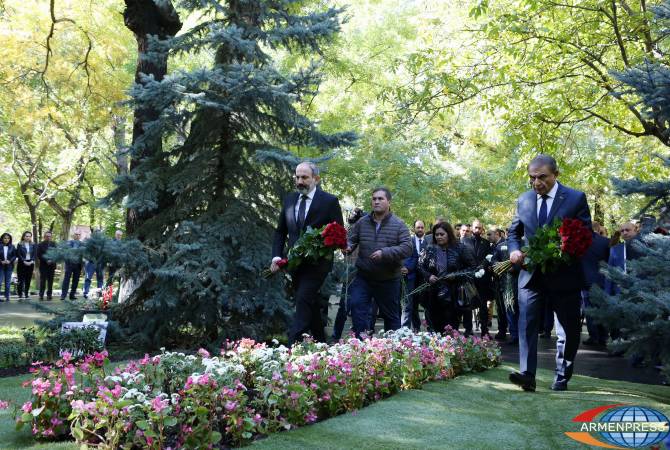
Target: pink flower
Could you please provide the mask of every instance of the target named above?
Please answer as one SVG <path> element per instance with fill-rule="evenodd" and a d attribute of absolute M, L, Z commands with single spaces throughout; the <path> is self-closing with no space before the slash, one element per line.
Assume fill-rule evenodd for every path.
<path fill-rule="evenodd" d="M 118 384 L 116 384 L 114 388 L 111 391 L 111 392 L 115 399 L 120 397 L 122 393 L 122 389 L 120 385 Z"/>
<path fill-rule="evenodd" d="M 312 409 L 305 417 L 305 421 L 308 423 L 312 423 L 316 421 L 318 417 L 317 416 L 313 410 Z"/>
<path fill-rule="evenodd" d="M 154 411 L 155 412 L 159 414 L 167 407 L 169 403 L 167 400 L 163 400 L 159 397 L 155 397 L 153 401 L 152 402 L 152 407 Z"/>
<path fill-rule="evenodd" d="M 209 358 L 210 356 L 210 354 L 206 349 L 200 348 L 197 353 L 202 357 L 205 358 Z"/>
<path fill-rule="evenodd" d="M 225 408 L 228 412 L 232 412 L 234 410 L 238 407 L 238 402 L 234 401 L 229 401 L 225 403 Z"/>
<path fill-rule="evenodd" d="M 59 396 L 62 389 L 62 385 L 60 382 L 56 381 L 54 384 L 54 386 L 50 394 L 50 395 L 55 396 Z"/>
<path fill-rule="evenodd" d="M 65 364 L 69 363 L 72 359 L 72 355 L 70 352 L 66 351 L 65 350 L 62 354 L 62 358 Z"/>
<path fill-rule="evenodd" d="M 41 395 L 39 396 L 46 394 L 47 392 L 51 386 L 49 381 L 41 378 L 37 378 L 32 382 L 32 386 L 33 388 L 32 393 L 36 395 Z"/>
<path fill-rule="evenodd" d="M 0 410 L 8 409 L 9 407 L 9 402 L 7 401 L 0 400 Z"/>
<path fill-rule="evenodd" d="M 24 403 L 21 408 L 24 413 L 30 413 L 32 410 L 32 403 L 29 401 L 28 401 Z"/>

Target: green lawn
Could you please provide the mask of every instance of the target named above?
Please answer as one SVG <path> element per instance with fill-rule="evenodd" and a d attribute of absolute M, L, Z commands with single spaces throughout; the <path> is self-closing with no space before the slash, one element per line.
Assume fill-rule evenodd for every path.
<path fill-rule="evenodd" d="M 555 393 L 548 389 L 552 376 L 550 371 L 540 371 L 538 379 L 538 392 L 526 394 L 507 382 L 507 374 L 515 367 L 506 365 L 499 368 L 475 375 L 462 376 L 450 381 L 429 383 L 421 390 L 404 392 L 352 414 L 347 414 L 307 427 L 271 436 L 255 443 L 252 448 L 281 449 L 396 449 L 455 448 L 500 449 L 513 448 L 544 449 L 585 448 L 583 444 L 575 443 L 565 436 L 564 431 L 577 431 L 576 424 L 571 422 L 572 417 L 587 409 L 611 403 L 628 403 L 648 406 L 670 414 L 670 388 L 621 382 L 608 381 L 578 376 L 573 379 L 567 392 Z M 34 444 L 28 430 L 15 433 L 10 411 L 0 411 L 0 448 L 63 449 L 77 449 L 73 443 L 49 444 Z M 27 390 L 20 388 L 20 382 L 29 377 L 0 378 L 0 399 L 20 402 L 27 398 Z"/>

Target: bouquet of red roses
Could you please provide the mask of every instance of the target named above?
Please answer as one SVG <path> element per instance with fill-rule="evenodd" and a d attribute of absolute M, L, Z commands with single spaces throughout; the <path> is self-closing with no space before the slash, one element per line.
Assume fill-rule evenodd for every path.
<path fill-rule="evenodd" d="M 544 273 L 549 273 L 556 270 L 561 264 L 568 264 L 584 255 L 592 243 L 592 231 L 579 219 L 564 218 L 563 220 L 557 219 L 551 224 L 542 226 L 531 239 L 528 246 L 523 247 L 522 251 L 525 255 L 523 265 L 527 270 L 532 271 L 538 268 Z M 493 270 L 498 276 L 503 274 L 511 268 L 511 260 L 493 264 Z"/>
<path fill-rule="evenodd" d="M 280 268 L 286 268 L 292 271 L 304 263 L 315 262 L 321 259 L 332 259 L 333 253 L 336 249 L 345 249 L 347 246 L 347 232 L 345 228 L 336 222 L 332 222 L 322 227 L 315 229 L 308 227 L 306 231 L 302 234 L 293 247 L 289 250 L 288 257 L 277 262 Z M 272 274 L 269 270 L 265 270 L 262 275 L 266 278 Z"/>

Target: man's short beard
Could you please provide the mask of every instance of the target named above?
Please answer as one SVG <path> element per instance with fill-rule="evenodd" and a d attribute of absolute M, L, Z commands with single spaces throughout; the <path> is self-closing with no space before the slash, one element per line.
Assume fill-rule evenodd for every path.
<path fill-rule="evenodd" d="M 308 186 L 296 186 L 297 191 L 302 194 L 308 194 L 310 190 L 310 187 Z"/>

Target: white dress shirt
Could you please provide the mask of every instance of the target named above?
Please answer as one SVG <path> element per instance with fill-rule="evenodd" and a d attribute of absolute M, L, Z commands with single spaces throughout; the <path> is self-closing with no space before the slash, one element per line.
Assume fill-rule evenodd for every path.
<path fill-rule="evenodd" d="M 26 256 L 24 260 L 28 260 L 29 261 L 31 260 L 30 251 L 30 245 L 24 244 L 24 245 L 26 252 Z"/>
<path fill-rule="evenodd" d="M 425 236 L 422 238 L 415 236 L 415 246 L 417 250 L 417 253 L 420 254 L 421 252 L 421 244 L 425 238 Z"/>
<path fill-rule="evenodd" d="M 313 199 L 316 190 L 316 186 L 307 194 L 307 199 L 304 201 L 306 202 L 305 207 L 305 218 L 306 218 Z M 302 194 L 300 194 L 296 203 L 295 208 L 295 217 L 296 223 L 298 220 L 298 216 L 300 203 L 302 199 Z"/>
<path fill-rule="evenodd" d="M 547 218 L 549 216 L 553 203 L 555 197 L 558 189 L 558 182 L 556 182 L 550 191 L 546 194 L 547 196 L 546 202 L 547 208 Z M 542 195 L 537 194 L 537 215 L 539 220 L 539 214 L 542 202 Z"/>
<path fill-rule="evenodd" d="M 7 260 L 8 251 L 9 247 L 7 246 L 3 246 L 3 252 L 4 254 L 3 261 Z"/>

